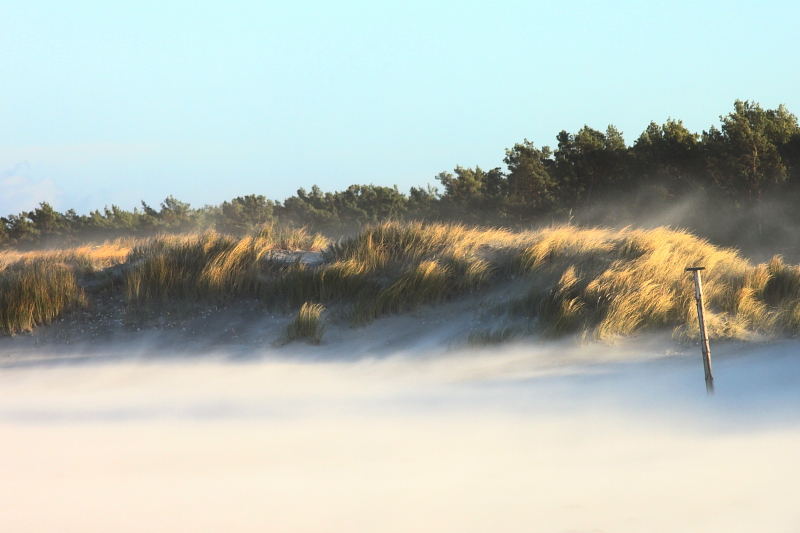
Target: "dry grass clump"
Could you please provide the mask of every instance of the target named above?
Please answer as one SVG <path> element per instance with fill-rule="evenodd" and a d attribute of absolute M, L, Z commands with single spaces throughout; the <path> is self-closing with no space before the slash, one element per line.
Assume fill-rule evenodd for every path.
<path fill-rule="evenodd" d="M 798 302 L 800 281 L 796 267 L 786 267 L 776 258 L 772 264 L 754 266 L 739 256 L 735 250 L 718 248 L 686 232 L 660 228 L 652 230 L 622 230 L 584 229 L 567 226 L 557 226 L 537 232 L 532 244 L 520 250 L 515 262 L 518 271 L 533 282 L 529 293 L 515 303 L 517 311 L 537 316 L 544 335 L 556 336 L 575 331 L 601 339 L 619 335 L 629 335 L 645 328 L 673 326 L 679 336 L 693 338 L 698 335 L 696 309 L 693 303 L 693 279 L 684 269 L 688 266 L 706 266 L 703 276 L 709 334 L 717 338 L 746 338 L 754 332 L 767 332 L 777 327 L 796 331 L 800 320 Z"/>
<path fill-rule="evenodd" d="M 235 238 L 220 235 L 214 232 L 208 232 L 201 235 L 157 237 L 136 245 L 131 252 L 128 261 L 129 267 L 124 279 L 124 291 L 129 304 L 163 304 L 184 299 L 196 298 L 203 294 L 200 284 L 201 275 L 211 261 L 234 246 L 236 242 Z"/>
<path fill-rule="evenodd" d="M 287 327 L 285 334 L 285 341 L 288 342 L 299 339 L 305 339 L 314 344 L 319 344 L 326 329 L 326 325 L 322 318 L 322 314 L 325 310 L 324 305 L 317 303 L 304 303 L 300 309 L 297 316 Z"/>
<path fill-rule="evenodd" d="M 8 250 L 0 252 L 0 269 L 25 260 L 42 260 L 70 265 L 81 271 L 89 272 L 105 268 L 122 263 L 126 260 L 131 249 L 136 241 L 132 239 L 117 239 L 98 245 L 87 245 L 71 248 L 61 248 L 26 251 Z"/>
<path fill-rule="evenodd" d="M 272 305 L 296 306 L 306 301 L 315 300 L 335 304 L 352 304 L 353 302 L 368 301 L 377 297 L 382 287 L 381 280 L 377 279 L 375 272 L 364 264 L 353 260 L 346 260 L 322 265 L 318 267 L 313 267 L 297 261 L 287 265 L 277 262 L 271 262 L 266 265 L 266 271 L 260 278 L 262 283 L 257 295 L 265 302 Z"/>
<path fill-rule="evenodd" d="M 481 248 L 494 249 L 518 245 L 524 239 L 526 234 L 515 233 L 507 230 L 464 226 L 460 224 L 424 224 L 420 222 L 401 223 L 397 222 L 386 222 L 381 224 L 370 226 L 354 237 L 332 245 L 325 253 L 333 261 L 353 259 L 366 264 L 371 268 L 396 268 L 442 257 L 465 258 L 476 255 Z"/>
<path fill-rule="evenodd" d="M 259 295 L 268 302 L 296 305 L 309 301 L 345 304 L 351 308 L 351 316 L 355 322 L 365 322 L 383 314 L 413 309 L 424 303 L 435 303 L 486 285 L 492 276 L 494 267 L 475 252 L 481 245 L 516 238 L 511 232 L 476 229 L 455 225 L 386 222 L 370 227 L 353 237 L 332 245 L 324 251 L 325 263 L 317 267 L 296 263 L 287 265 L 274 262 L 267 264 L 260 279 L 262 283 Z"/>
<path fill-rule="evenodd" d="M 268 223 L 261 228 L 256 235 L 256 238 L 265 240 L 271 244 L 272 248 L 276 250 L 289 251 L 303 250 L 306 251 L 320 251 L 329 244 L 329 240 L 319 233 L 309 234 L 305 228 L 293 228 L 272 223 Z"/>
<path fill-rule="evenodd" d="M 32 330 L 36 326 L 50 322 L 65 310 L 86 305 L 86 300 L 83 291 L 77 284 L 73 268 L 61 262 L 50 259 L 35 258 L 31 259 L 26 258 L 10 265 L 4 266 L 0 271 L 0 332 L 11 334 Z"/>
<path fill-rule="evenodd" d="M 165 236 L 153 238 L 138 244 L 131 251 L 127 260 L 130 266 L 123 284 L 128 303 L 135 305 L 160 304 L 195 299 L 224 299 L 246 295 L 257 295 L 264 292 L 260 276 L 275 253 L 295 250 L 303 245 L 316 250 L 326 241 L 320 235 L 310 235 L 303 229 L 288 229 L 268 225 L 255 234 L 239 238 L 211 231 L 197 235 Z"/>
<path fill-rule="evenodd" d="M 767 266 L 760 265 L 760 278 L 764 279 L 761 285 L 763 287 L 760 293 L 766 303 L 778 309 L 775 313 L 775 322 L 782 324 L 785 328 L 794 333 L 800 332 L 800 266 L 784 265 L 781 256 L 775 256 Z"/>
<path fill-rule="evenodd" d="M 86 305 L 86 297 L 79 283 L 79 278 L 93 275 L 104 269 L 124 262 L 130 250 L 132 241 L 128 239 L 118 239 L 98 245 L 88 245 L 72 248 L 61 248 L 27 251 L 6 250 L 0 253 L 0 333 L 11 334 L 32 330 L 36 326 L 50 322 L 67 310 Z"/>

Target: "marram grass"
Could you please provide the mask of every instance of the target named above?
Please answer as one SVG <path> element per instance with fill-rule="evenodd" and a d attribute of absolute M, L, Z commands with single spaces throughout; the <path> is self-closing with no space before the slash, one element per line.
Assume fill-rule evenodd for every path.
<path fill-rule="evenodd" d="M 601 339 L 621 335 L 629 335 L 644 329 L 673 327 L 678 337 L 697 338 L 698 329 L 692 276 L 684 270 L 688 266 L 705 266 L 703 282 L 709 332 L 713 338 L 746 338 L 757 332 L 768 332 L 779 329 L 794 333 L 798 330 L 797 311 L 800 298 L 800 276 L 796 267 L 785 267 L 778 257 L 769 265 L 752 265 L 734 250 L 719 248 L 686 232 L 659 228 L 652 230 L 625 229 L 616 231 L 559 226 L 535 232 L 531 244 L 520 249 L 515 261 L 517 271 L 532 282 L 529 293 L 516 302 L 516 308 L 538 316 L 543 334 L 556 337 L 571 331 Z"/>
<path fill-rule="evenodd" d="M 130 240 L 118 239 L 101 245 L 87 245 L 65 249 L 50 249 L 22 252 L 11 250 L 0 252 L 0 333 L 11 335 L 32 330 L 37 326 L 48 323 L 67 311 L 85 306 L 87 302 L 86 297 L 78 282 L 79 276 L 88 276 L 125 261 L 130 249 Z"/>
<path fill-rule="evenodd" d="M 326 242 L 320 235 L 310 235 L 303 229 L 286 229 L 267 225 L 257 233 L 239 238 L 221 234 L 211 231 L 196 235 L 170 236 L 153 238 L 133 247 L 128 258 L 129 268 L 124 284 L 125 295 L 130 305 L 158 305 L 185 300 L 229 299 L 262 293 L 264 285 L 259 279 L 276 254 L 296 250 L 299 246 L 309 250 L 317 250 Z"/>
<path fill-rule="evenodd" d="M 659 228 L 653 230 L 585 228 L 566 225 L 522 232 L 457 225 L 389 222 L 369 227 L 356 235 L 333 244 L 301 230 L 269 226 L 242 238 L 212 232 L 110 243 L 98 247 L 34 252 L 24 255 L 0 254 L 1 331 L 12 333 L 31 329 L 86 301 L 79 279 L 103 276 L 102 269 L 114 265 L 116 286 L 120 287 L 130 311 L 160 312 L 166 305 L 258 298 L 268 306 L 302 310 L 306 315 L 316 309 L 313 305 L 336 306 L 358 324 L 384 315 L 405 312 L 427 304 L 433 305 L 512 284 L 513 296 L 500 299 L 514 332 L 532 332 L 551 337 L 567 335 L 603 339 L 654 329 L 672 328 L 679 338 L 698 337 L 692 278 L 684 269 L 688 266 L 702 266 L 709 332 L 712 338 L 747 338 L 758 333 L 800 333 L 800 268 L 777 257 L 767 264 L 753 265 L 732 249 L 720 248 L 684 231 Z M 475 342 L 502 342 L 513 332 L 490 329 Z M 321 250 L 323 261 L 307 264 L 298 259 L 295 250 Z"/>
<path fill-rule="evenodd" d="M 83 290 L 77 285 L 74 270 L 63 263 L 45 259 L 25 259 L 7 266 L 0 271 L 0 333 L 13 334 L 32 330 L 36 326 L 50 322 L 66 310 L 83 306 L 86 302 Z"/>
<path fill-rule="evenodd" d="M 307 340 L 314 344 L 319 344 L 325 331 L 326 326 L 322 318 L 322 314 L 326 308 L 322 304 L 316 303 L 304 303 L 301 307 L 295 319 L 287 326 L 284 337 L 286 342 L 290 342 L 294 340 L 303 339 Z"/>

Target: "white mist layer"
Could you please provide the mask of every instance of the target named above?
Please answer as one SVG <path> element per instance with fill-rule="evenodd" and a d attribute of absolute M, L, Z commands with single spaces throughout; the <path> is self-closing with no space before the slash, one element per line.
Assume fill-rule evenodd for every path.
<path fill-rule="evenodd" d="M 664 345 L 638 341 L 619 347 L 517 346 L 495 351 L 412 354 L 330 362 L 288 358 L 271 353 L 243 361 L 220 357 L 193 360 L 93 359 L 79 363 L 4 366 L 0 373 L 0 530 L 18 532 L 496 532 L 675 532 L 795 532 L 800 524 L 800 343 L 792 342 L 755 346 L 722 346 L 714 351 L 717 395 L 706 397 L 699 355 L 664 356 Z"/>

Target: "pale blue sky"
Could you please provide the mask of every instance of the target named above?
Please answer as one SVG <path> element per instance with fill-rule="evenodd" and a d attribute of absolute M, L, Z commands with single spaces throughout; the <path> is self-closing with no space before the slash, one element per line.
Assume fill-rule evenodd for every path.
<path fill-rule="evenodd" d="M 735 98 L 754 100 L 771 109 L 784 102 L 797 115 L 800 107 L 800 2 L 662 2 L 224 2 L 101 2 L 0 0 L 0 215 L 32 208 L 44 199 L 62 210 L 72 207 L 82 212 L 114 203 L 130 210 L 142 199 L 155 206 L 169 194 L 197 206 L 255 192 L 277 200 L 317 183 L 325 190 L 342 189 L 353 183 L 396 184 L 405 192 L 412 185 L 436 184 L 434 175 L 457 166 L 501 167 L 505 149 L 527 137 L 538 145 L 554 145 L 557 131 L 616 124 L 630 145 L 651 120 L 679 118 L 693 131 L 706 129 L 731 110 Z"/>

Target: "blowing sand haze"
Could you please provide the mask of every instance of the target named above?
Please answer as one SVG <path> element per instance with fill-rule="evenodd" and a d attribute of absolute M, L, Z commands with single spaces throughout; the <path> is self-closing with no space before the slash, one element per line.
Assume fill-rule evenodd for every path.
<path fill-rule="evenodd" d="M 762 265 L 682 231 L 553 227 L 523 232 L 442 224 L 391 223 L 374 226 L 332 244 L 308 232 L 270 227 L 242 238 L 213 233 L 111 242 L 98 247 L 3 253 L 3 329 L 8 335 L 0 339 L 0 514 L 10 531 L 90 531 L 504 531 L 795 531 L 800 518 L 797 508 L 800 434 L 797 344 L 800 274 L 778 256 Z M 702 263 L 718 394 L 705 396 L 691 279 L 684 267 Z"/>
<path fill-rule="evenodd" d="M 751 346 L 725 344 L 715 350 L 717 393 L 711 402 L 704 392 L 698 354 L 678 350 L 670 339 L 645 337 L 613 346 L 549 342 L 473 351 L 411 348 L 377 356 L 320 360 L 315 347 L 292 346 L 290 355 L 270 349 L 232 358 L 226 350 L 188 358 L 130 357 L 135 345 L 79 362 L 5 362 L 0 375 L 0 513 L 9 532 L 181 531 L 394 532 L 532 531 L 703 532 L 796 531 L 800 434 L 797 341 Z"/>

